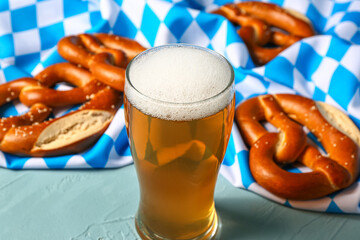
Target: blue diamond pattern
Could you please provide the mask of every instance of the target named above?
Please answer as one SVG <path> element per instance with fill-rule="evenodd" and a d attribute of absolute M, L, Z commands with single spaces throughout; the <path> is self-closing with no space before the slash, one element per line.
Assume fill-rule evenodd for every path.
<path fill-rule="evenodd" d="M 355 93 L 357 88 L 359 88 L 359 83 L 357 79 L 354 75 L 341 65 L 339 65 L 337 69 L 335 71 L 331 80 L 329 90 L 328 92 L 333 98 L 335 100 L 341 105 L 346 108 L 346 107 L 352 98 L 352 97 Z"/>
<path fill-rule="evenodd" d="M 41 49 L 44 50 L 54 47 L 60 39 L 61 37 L 65 35 L 64 31 L 64 27 L 62 22 L 58 22 L 60 23 L 55 24 L 42 28 L 39 29 L 39 31 L 41 42 Z"/>
<path fill-rule="evenodd" d="M 198 16 L 197 15 L 196 20 L 198 24 L 201 28 L 207 35 L 211 40 L 217 32 L 220 27 L 222 23 L 222 21 L 220 21 L 218 16 L 215 15 L 202 12 L 200 12 Z"/>
<path fill-rule="evenodd" d="M 312 97 L 314 100 L 321 101 L 325 101 L 326 95 L 322 90 L 317 87 L 316 86 Z"/>
<path fill-rule="evenodd" d="M 322 60 L 322 57 L 317 54 L 313 48 L 309 45 L 305 43 L 301 43 L 300 49 L 299 51 L 300 53 L 296 61 L 295 66 L 305 78 L 310 79 L 312 74 L 314 73 L 319 66 Z"/>
<path fill-rule="evenodd" d="M 165 25 L 169 28 L 173 35 L 179 40 L 185 31 L 189 26 L 193 20 L 192 16 L 190 14 L 186 9 L 176 6 L 171 9 L 167 15 L 164 21 Z"/>
<path fill-rule="evenodd" d="M 86 1 L 76 0 L 63 0 L 64 10 L 64 16 L 65 18 L 80 14 L 88 11 L 88 4 Z"/>
<path fill-rule="evenodd" d="M 135 38 L 135 37 L 137 33 L 137 29 L 136 27 L 126 15 L 124 12 L 120 11 L 115 24 L 113 28 L 113 32 L 116 34 L 127 37 L 131 38 Z"/>
<path fill-rule="evenodd" d="M 0 59 L 9 57 L 14 56 L 14 47 L 13 38 L 12 34 L 8 34 L 6 35 L 0 36 Z"/>
<path fill-rule="evenodd" d="M 268 66 L 270 66 L 265 69 L 265 75 L 266 77 L 284 85 L 291 88 L 293 87 L 293 65 L 285 58 L 280 56 L 276 58 L 273 61 L 269 62 Z M 279 74 L 279 69 L 281 69 L 281 74 Z"/>
<path fill-rule="evenodd" d="M 18 32 L 32 29 L 37 27 L 36 12 L 36 8 L 33 4 L 32 6 L 29 6 L 11 11 L 11 16 L 12 28 L 14 32 Z"/>
<path fill-rule="evenodd" d="M 9 10 L 9 5 L 8 0 L 2 0 L 4 1 L 0 1 L 0 12 L 4 11 Z"/>
<path fill-rule="evenodd" d="M 350 46 L 343 40 L 337 38 L 333 38 L 331 42 L 327 53 L 326 56 L 330 57 L 338 61 L 340 61 L 348 50 Z"/>
<path fill-rule="evenodd" d="M 144 35 L 148 40 L 151 46 L 154 46 L 156 35 L 158 29 L 161 23 L 159 19 L 147 4 L 144 9 L 143 15 L 143 19 L 142 23 L 141 28 L 140 28 Z"/>
<path fill-rule="evenodd" d="M 33 54 L 28 54 L 20 56 L 15 57 L 15 65 L 21 68 L 30 74 L 40 60 L 40 53 L 31 53 Z"/>

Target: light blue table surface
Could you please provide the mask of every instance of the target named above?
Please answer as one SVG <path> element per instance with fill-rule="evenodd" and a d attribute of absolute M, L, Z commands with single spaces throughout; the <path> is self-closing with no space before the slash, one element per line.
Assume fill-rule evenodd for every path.
<path fill-rule="evenodd" d="M 108 170 L 63 170 L 59 171 L 39 170 L 14 171 L 0 168 L 0 240 L 40 240 L 44 239 L 59 240 L 79 239 L 83 240 L 138 239 L 134 224 L 134 215 L 137 208 L 139 197 L 139 191 L 134 166 L 130 165 L 124 168 Z M 360 239 L 360 216 L 318 213 L 291 209 L 272 202 L 250 192 L 235 188 L 220 176 L 217 184 L 215 198 L 217 210 L 222 222 L 222 230 L 219 239 L 318 239 Z"/>

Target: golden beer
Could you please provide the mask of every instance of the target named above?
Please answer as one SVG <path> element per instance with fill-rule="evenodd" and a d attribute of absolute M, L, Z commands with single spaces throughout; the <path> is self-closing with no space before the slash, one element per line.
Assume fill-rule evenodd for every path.
<path fill-rule="evenodd" d="M 222 92 L 216 95 L 222 103 L 222 109 L 214 111 L 208 111 L 209 115 L 193 119 L 184 113 L 187 117 L 183 120 L 177 116 L 178 111 L 195 110 L 200 111 L 198 107 L 205 106 L 202 101 L 183 104 L 156 101 L 152 104 L 159 104 L 157 109 L 152 109 L 155 111 L 167 105 L 163 115 L 152 114 L 146 110 L 142 111 L 133 104 L 134 94 L 127 97 L 130 90 L 125 87 L 125 95 L 124 104 L 126 125 L 132 154 L 136 169 L 141 193 L 139 207 L 136 219 L 136 225 L 139 235 L 145 239 L 210 239 L 216 232 L 218 225 L 218 221 L 214 205 L 214 191 L 220 165 L 223 159 L 229 139 L 234 116 L 233 80 L 229 79 Z M 225 92 L 229 96 L 225 97 L 218 95 Z M 207 106 L 216 109 L 210 102 Z M 176 115 L 175 120 L 170 115 Z M 148 101 L 154 100 L 149 97 Z M 146 106 L 146 102 L 141 102 Z"/>

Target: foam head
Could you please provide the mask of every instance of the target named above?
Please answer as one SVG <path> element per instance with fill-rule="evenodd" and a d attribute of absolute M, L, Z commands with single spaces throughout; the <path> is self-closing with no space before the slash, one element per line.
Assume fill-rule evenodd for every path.
<path fill-rule="evenodd" d="M 207 49 L 195 46 L 180 44 L 173 44 L 150 49 L 137 56 L 128 67 L 126 73 L 125 94 L 127 98 L 136 108 L 145 113 L 159 118 L 173 120 L 189 120 L 201 118 L 211 115 L 219 111 L 229 104 L 234 94 L 233 80 L 234 76 L 232 67 L 221 55 Z"/>

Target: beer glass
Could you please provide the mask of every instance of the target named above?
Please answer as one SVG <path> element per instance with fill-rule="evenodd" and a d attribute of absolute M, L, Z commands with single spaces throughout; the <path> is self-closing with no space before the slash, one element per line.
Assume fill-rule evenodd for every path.
<path fill-rule="evenodd" d="M 149 49 L 135 57 L 130 63 L 126 70 L 125 95 L 124 100 L 125 118 L 130 147 L 136 170 L 140 189 L 140 202 L 135 221 L 137 232 L 144 239 L 213 239 L 219 227 L 219 223 L 214 204 L 214 190 L 220 166 L 226 150 L 233 122 L 235 101 L 234 92 L 234 74 L 233 69 L 226 59 L 218 53 L 205 48 L 184 44 L 172 44 Z"/>

